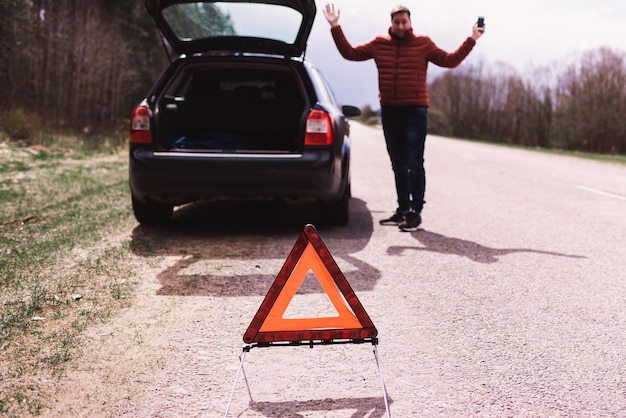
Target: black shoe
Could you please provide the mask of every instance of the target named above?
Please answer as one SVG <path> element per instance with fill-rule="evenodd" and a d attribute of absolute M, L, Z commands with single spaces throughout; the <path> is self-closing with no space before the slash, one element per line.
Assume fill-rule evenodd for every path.
<path fill-rule="evenodd" d="M 405 220 L 405 216 L 400 212 L 396 212 L 390 217 L 386 219 L 383 219 L 379 221 L 380 225 L 395 226 L 399 226 Z"/>
<path fill-rule="evenodd" d="M 412 232 L 416 231 L 421 223 L 422 219 L 420 214 L 413 212 L 409 212 L 406 216 L 404 222 L 400 223 L 399 226 L 400 229 L 405 232 Z"/>

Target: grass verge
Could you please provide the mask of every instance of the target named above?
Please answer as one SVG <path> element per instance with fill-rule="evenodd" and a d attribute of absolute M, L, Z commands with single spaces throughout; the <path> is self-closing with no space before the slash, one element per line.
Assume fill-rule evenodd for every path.
<path fill-rule="evenodd" d="M 106 320 L 118 310 L 128 304 L 133 294 L 132 263 L 123 261 L 131 258 L 128 240 L 109 238 L 129 230 L 134 223 L 127 190 L 127 158 L 124 152 L 117 150 L 87 150 L 72 143 L 58 141 L 48 146 L 22 146 L 6 143 L 0 144 L 0 416 L 14 417 L 39 414 L 70 361 L 80 355 L 81 332 L 91 324 Z"/>

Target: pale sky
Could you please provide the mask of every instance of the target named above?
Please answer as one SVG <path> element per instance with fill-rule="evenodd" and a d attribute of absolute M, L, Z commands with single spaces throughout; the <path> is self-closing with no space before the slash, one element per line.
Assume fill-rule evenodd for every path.
<path fill-rule="evenodd" d="M 532 70 L 545 65 L 565 64 L 574 61 L 584 52 L 606 47 L 626 54 L 626 0 L 527 0 L 523 1 L 481 0 L 414 1 L 406 0 L 335 0 L 335 8 L 341 10 L 340 23 L 350 42 L 355 45 L 368 41 L 378 34 L 386 32 L 390 25 L 389 11 L 397 4 L 402 4 L 410 8 L 414 33 L 428 35 L 443 50 L 454 51 L 471 32 L 472 27 L 478 16 L 485 16 L 486 32 L 464 63 L 483 62 L 488 65 L 496 63 L 505 63 L 513 67 L 523 76 Z M 318 11 L 307 49 L 307 57 L 322 70 L 334 90 L 338 100 L 343 104 L 352 104 L 360 107 L 369 103 L 374 109 L 378 109 L 378 93 L 375 67 L 373 61 L 355 63 L 344 60 L 337 51 L 330 34 L 329 26 L 323 15 L 323 9 L 327 1 L 316 0 Z M 437 67 L 431 64 L 429 68 L 429 75 L 441 74 Z"/>

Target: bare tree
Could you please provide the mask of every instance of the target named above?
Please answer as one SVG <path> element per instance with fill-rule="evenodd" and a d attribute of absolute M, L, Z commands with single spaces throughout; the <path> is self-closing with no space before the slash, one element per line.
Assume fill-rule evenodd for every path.
<path fill-rule="evenodd" d="M 626 60 L 624 54 L 605 49 L 585 53 L 580 61 L 567 67 L 557 75 L 555 69 L 547 67 L 537 69 L 528 78 L 522 78 L 510 66 L 498 65 L 487 71 L 483 66 L 468 66 L 461 70 L 446 73 L 431 84 L 431 114 L 436 115 L 437 123 L 432 126 L 433 132 L 450 133 L 455 136 L 481 139 L 532 146 L 561 148 L 584 151 L 607 153 L 626 153 L 626 120 L 623 116 L 626 112 Z M 442 125 L 444 120 L 450 127 Z"/>
<path fill-rule="evenodd" d="M 4 58 L 0 64 L 0 87 L 6 93 L 0 97 L 0 109 L 21 109 L 44 120 L 48 126 L 59 128 L 101 128 L 109 130 L 118 126 L 120 121 L 125 120 L 135 104 L 149 88 L 167 63 L 151 20 L 140 3 L 133 0 L 96 0 L 87 2 L 80 0 L 3 0 L 0 6 L 0 50 Z"/>
<path fill-rule="evenodd" d="M 579 64 L 572 64 L 559 80 L 557 92 L 557 110 L 558 132 L 561 141 L 570 149 L 585 151 L 609 153 L 626 153 L 626 122 L 623 117 L 626 112 L 626 63 L 624 55 L 605 48 L 586 53 Z"/>

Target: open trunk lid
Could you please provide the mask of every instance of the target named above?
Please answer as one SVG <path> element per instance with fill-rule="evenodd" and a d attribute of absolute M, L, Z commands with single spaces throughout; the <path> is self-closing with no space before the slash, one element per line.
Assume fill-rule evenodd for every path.
<path fill-rule="evenodd" d="M 224 54 L 261 54 L 276 55 L 295 58 L 303 56 L 316 13 L 315 0 L 223 0 L 219 1 L 209 0 L 192 1 L 186 0 L 145 0 L 146 8 L 156 23 L 166 43 L 168 53 L 178 55 L 188 55 L 219 53 Z"/>

